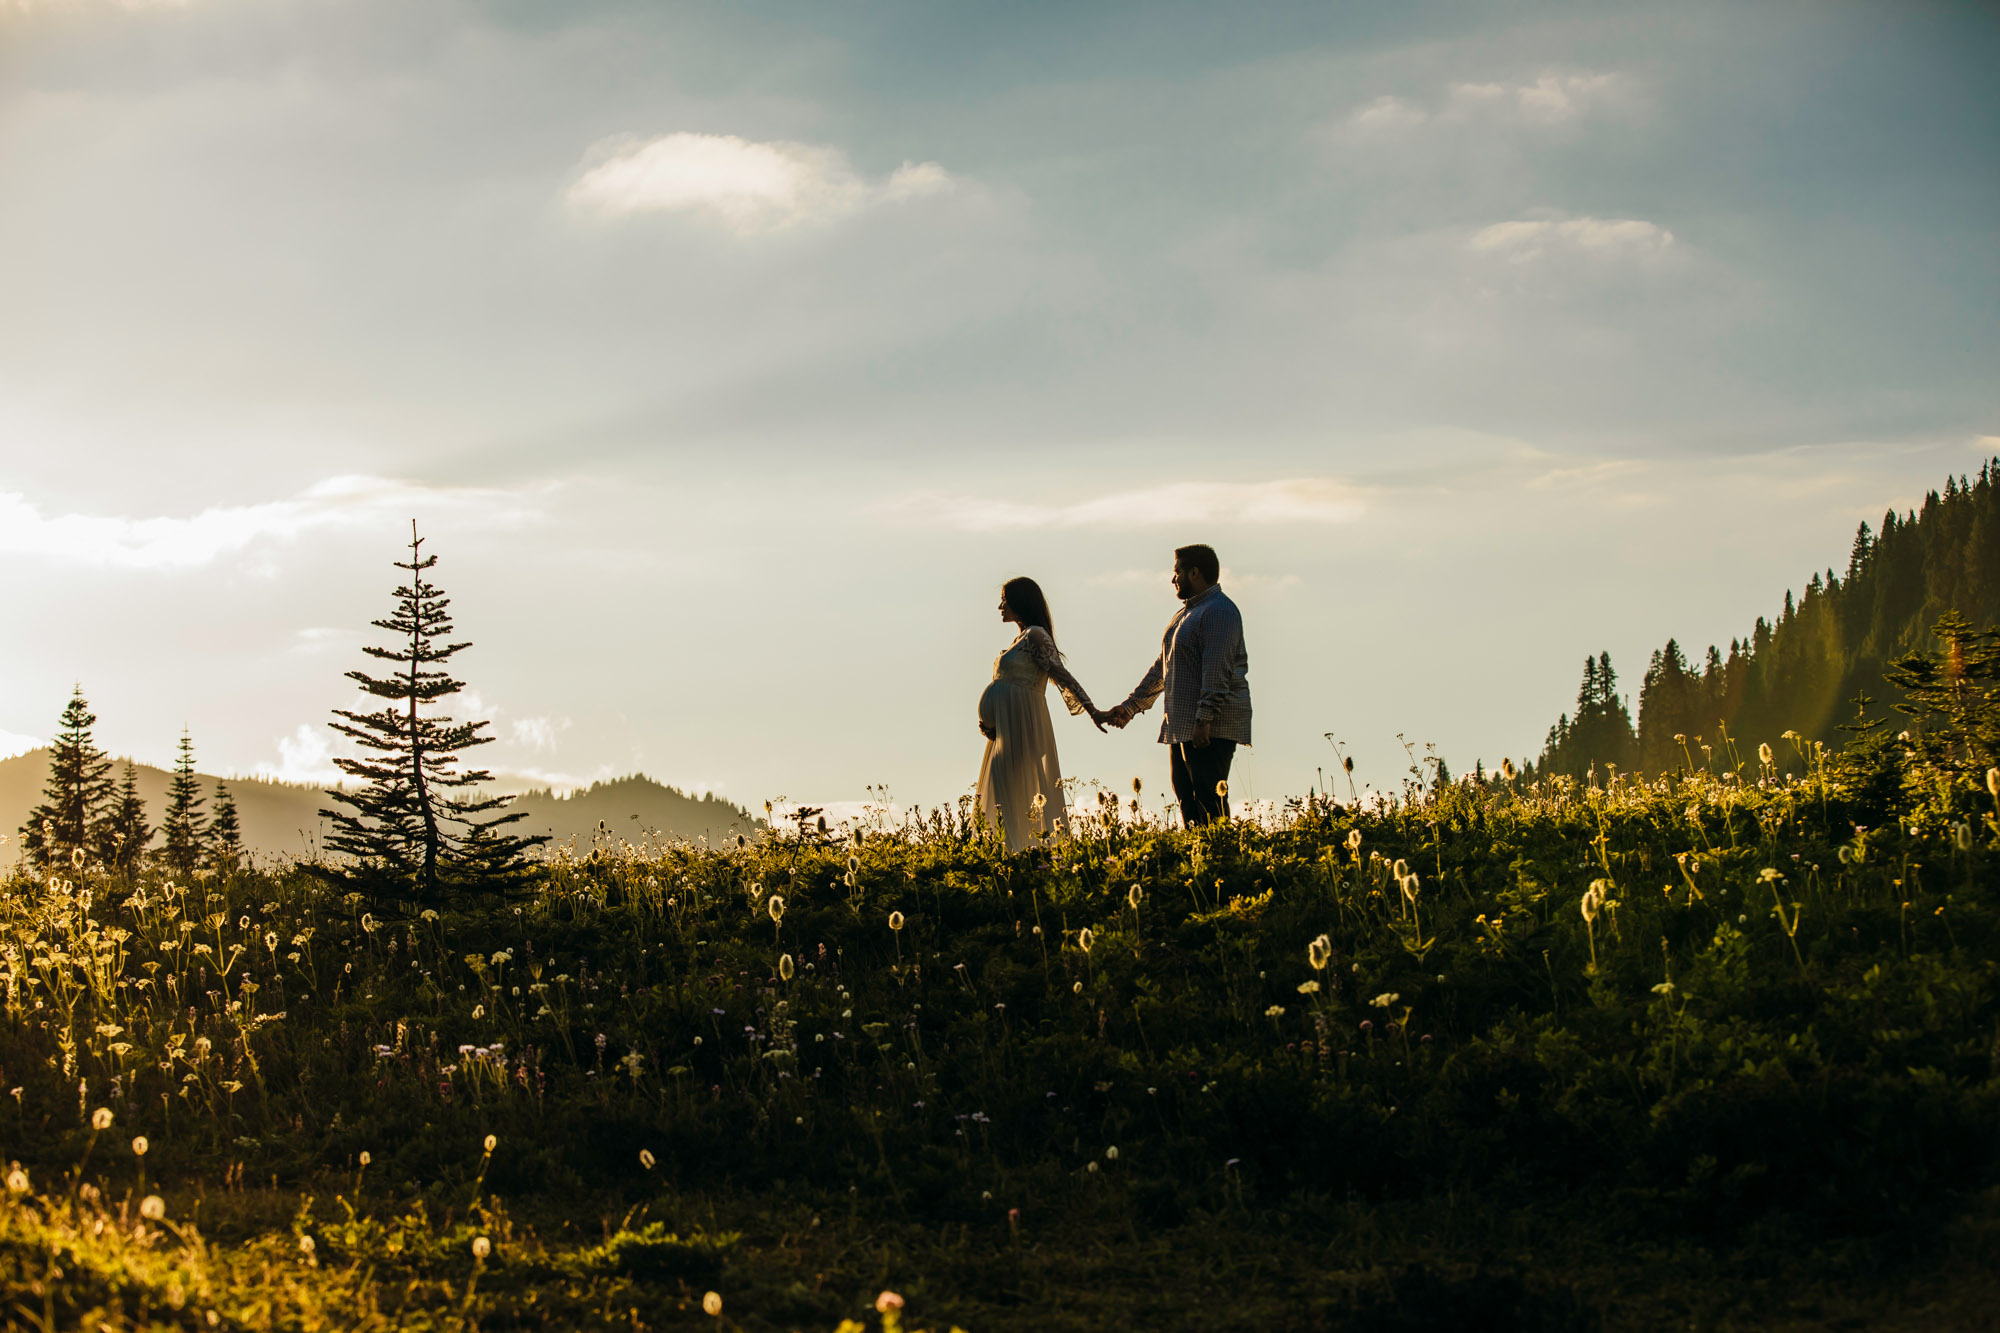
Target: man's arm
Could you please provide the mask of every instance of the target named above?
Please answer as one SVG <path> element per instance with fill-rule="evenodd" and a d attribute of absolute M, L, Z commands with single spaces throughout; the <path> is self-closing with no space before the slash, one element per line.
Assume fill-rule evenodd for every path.
<path fill-rule="evenodd" d="M 1111 709 L 1109 715 L 1117 726 L 1123 727 L 1136 715 L 1150 708 L 1163 690 L 1165 651 L 1164 647 L 1140 683 L 1125 700 Z"/>

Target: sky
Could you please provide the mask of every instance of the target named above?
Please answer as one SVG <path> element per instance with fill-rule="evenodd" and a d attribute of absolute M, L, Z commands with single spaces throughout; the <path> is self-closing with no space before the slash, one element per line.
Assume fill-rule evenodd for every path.
<path fill-rule="evenodd" d="M 1012 634 L 995 615 L 998 583 L 1024 573 L 1043 584 L 1072 670 L 1107 705 L 1136 685 L 1176 604 L 1166 580 L 1176 544 L 1210 542 L 1245 618 L 1257 744 L 1239 757 L 1232 792 L 1264 800 L 1306 792 L 1342 744 L 1363 783 L 1390 789 L 1430 744 L 1456 769 L 1535 754 L 1591 653 L 1607 651 L 1633 694 L 1652 649 L 1725 643 L 1847 553 L 1854 529 L 2000 452 L 2000 26 L 1990 4 L 1426 4 L 529 3 L 525 0 L 0 0 L 0 713 L 0 749 L 47 737 L 74 683 L 89 696 L 106 749 L 165 765 L 184 726 L 206 771 L 329 779 L 332 708 L 348 706 L 415 519 L 458 619 L 463 712 L 493 723 L 482 760 L 512 781 L 567 786 L 634 771 L 734 800 L 950 802 L 977 776 L 976 698 Z M 1155 713 L 1107 736 L 1056 709 L 1064 771 L 1088 781 L 1166 788 Z"/>

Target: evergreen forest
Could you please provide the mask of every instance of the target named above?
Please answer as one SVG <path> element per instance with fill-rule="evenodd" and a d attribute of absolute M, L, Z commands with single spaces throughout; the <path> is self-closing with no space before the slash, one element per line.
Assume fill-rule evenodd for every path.
<path fill-rule="evenodd" d="M 1672 637 L 1652 654 L 1640 682 L 1636 722 L 1607 652 L 1586 660 L 1576 705 L 1551 728 L 1531 773 L 1585 777 L 1594 768 L 1662 774 L 1683 764 L 1703 743 L 1715 748 L 1727 735 L 1762 743 L 1791 730 L 1810 740 L 1836 745 L 1869 699 L 1879 720 L 1901 697 L 1890 678 L 1895 661 L 1910 652 L 1941 650 L 1936 627 L 1949 615 L 1975 626 L 2000 623 L 2000 459 L 1993 459 L 1974 477 L 1948 477 L 1942 491 L 1929 491 L 1920 509 L 1885 513 L 1878 528 L 1859 524 L 1845 571 L 1813 572 L 1797 597 L 1787 590 L 1775 619 L 1759 618 L 1744 636 L 1730 640 L 1726 651 L 1711 644 L 1698 662 Z"/>

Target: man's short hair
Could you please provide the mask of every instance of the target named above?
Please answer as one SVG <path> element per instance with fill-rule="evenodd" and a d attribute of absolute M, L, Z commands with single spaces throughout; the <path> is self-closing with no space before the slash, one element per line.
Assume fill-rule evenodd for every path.
<path fill-rule="evenodd" d="M 1175 560 L 1200 573 L 1206 582 L 1213 584 L 1219 581 L 1219 558 L 1213 548 L 1203 543 L 1176 548 Z"/>

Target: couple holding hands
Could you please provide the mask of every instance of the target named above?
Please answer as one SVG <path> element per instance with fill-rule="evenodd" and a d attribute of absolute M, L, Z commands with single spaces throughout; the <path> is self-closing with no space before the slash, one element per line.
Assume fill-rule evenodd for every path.
<path fill-rule="evenodd" d="M 1121 728 L 1164 695 L 1166 705 L 1159 740 L 1170 747 L 1172 784 L 1186 826 L 1205 824 L 1228 813 L 1225 784 L 1237 745 L 1251 743 L 1251 707 L 1241 613 L 1219 587 L 1219 560 L 1211 546 L 1193 545 L 1176 549 L 1171 582 L 1183 605 L 1168 622 L 1156 661 L 1127 699 L 1109 709 L 1098 709 L 1065 665 L 1055 642 L 1046 598 L 1032 578 L 1014 578 L 1002 586 L 1000 619 L 1020 627 L 1018 637 L 995 662 L 993 679 L 979 701 L 979 731 L 988 739 L 976 788 L 978 807 L 986 820 L 997 820 L 1010 853 L 1034 844 L 1041 835 L 1059 833 L 1069 818 L 1045 688 L 1053 680 L 1072 714 L 1087 714 L 1101 732 L 1107 722 Z"/>

